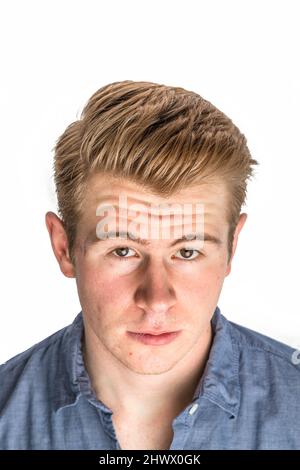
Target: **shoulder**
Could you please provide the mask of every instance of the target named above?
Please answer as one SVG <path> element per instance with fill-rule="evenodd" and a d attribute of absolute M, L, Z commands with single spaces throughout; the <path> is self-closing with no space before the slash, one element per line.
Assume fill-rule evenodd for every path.
<path fill-rule="evenodd" d="M 0 366 L 0 449 L 9 449 L 47 448 L 51 447 L 52 432 L 52 415 L 62 403 L 73 403 L 78 387 L 75 379 L 76 355 L 80 347 L 80 339 L 83 332 L 83 321 L 81 311 L 71 324 L 62 328 L 26 350 L 11 358 Z"/>
<path fill-rule="evenodd" d="M 57 348 L 59 342 L 62 338 L 68 327 L 68 325 L 40 341 L 32 346 L 26 350 L 16 355 L 9 359 L 4 363 L 0 365 L 0 374 L 11 373 L 16 369 L 21 367 L 30 362 L 34 363 L 35 361 L 40 359 L 45 352 L 50 353 Z"/>
<path fill-rule="evenodd" d="M 296 380 L 300 380 L 300 353 L 289 345 L 275 339 L 259 332 L 231 321 L 227 320 L 229 327 L 233 344 L 237 345 L 244 368 L 249 368 L 254 370 L 258 365 L 260 369 L 256 369 L 257 375 L 260 371 L 263 375 L 264 368 L 267 367 L 269 372 L 282 374 L 286 376 L 290 375 L 294 376 Z"/>
<path fill-rule="evenodd" d="M 52 385 L 55 381 L 68 344 L 68 339 L 72 324 L 62 328 L 24 351 L 11 358 L 4 363 L 0 365 L 0 415 L 7 407 L 11 407 L 15 402 L 24 404 L 24 401 L 30 400 L 34 397 L 38 399 L 49 395 Z"/>

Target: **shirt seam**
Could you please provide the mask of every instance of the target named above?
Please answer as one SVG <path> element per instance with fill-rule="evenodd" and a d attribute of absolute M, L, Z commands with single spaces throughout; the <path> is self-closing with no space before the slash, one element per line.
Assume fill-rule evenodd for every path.
<path fill-rule="evenodd" d="M 272 349 L 265 348 L 265 347 L 252 344 L 246 341 L 240 341 L 231 335 L 232 341 L 238 348 L 245 347 L 249 348 L 249 349 L 264 353 L 268 353 L 272 355 L 280 358 L 291 364 L 290 359 L 284 355 L 279 352 Z M 235 328 L 231 325 L 230 324 L 231 330 Z"/>

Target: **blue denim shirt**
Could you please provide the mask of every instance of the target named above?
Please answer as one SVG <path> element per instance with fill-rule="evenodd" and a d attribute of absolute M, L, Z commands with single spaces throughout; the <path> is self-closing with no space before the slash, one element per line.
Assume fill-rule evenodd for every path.
<path fill-rule="evenodd" d="M 214 333 L 213 342 L 205 369 L 195 391 L 193 400 L 172 422 L 174 434 L 170 450 L 232 449 L 300 449 L 300 367 L 292 359 L 294 351 L 291 347 L 254 331 L 229 321 L 222 314 L 217 306 L 211 321 Z M 121 449 L 116 436 L 112 420 L 112 411 L 95 397 L 83 360 L 82 351 L 83 319 L 81 311 L 71 324 L 9 360 L 0 366 L 0 449 L 92 449 L 100 450 Z"/>

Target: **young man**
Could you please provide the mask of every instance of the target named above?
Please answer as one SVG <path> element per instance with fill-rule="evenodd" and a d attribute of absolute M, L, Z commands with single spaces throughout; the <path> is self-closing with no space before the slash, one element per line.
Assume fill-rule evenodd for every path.
<path fill-rule="evenodd" d="M 99 89 L 88 101 L 79 120 L 69 125 L 56 144 L 54 174 L 57 191 L 59 216 L 51 212 L 46 213 L 46 223 L 54 254 L 64 276 L 75 277 L 82 310 L 71 324 L 5 363 L 0 370 L 0 449 L 296 449 L 300 444 L 299 366 L 292 361 L 293 350 L 289 346 L 226 320 L 217 304 L 225 277 L 229 274 L 239 235 L 247 216 L 241 209 L 246 197 L 246 185 L 257 162 L 251 158 L 244 136 L 228 117 L 194 92 L 150 82 L 128 81 L 112 83 Z"/>

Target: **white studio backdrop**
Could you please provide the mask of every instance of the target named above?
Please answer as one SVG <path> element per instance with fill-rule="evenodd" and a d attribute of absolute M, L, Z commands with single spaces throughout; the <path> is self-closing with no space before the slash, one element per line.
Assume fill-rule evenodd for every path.
<path fill-rule="evenodd" d="M 47 210 L 56 211 L 56 199 L 52 177 L 53 149 L 56 140 L 68 125 L 79 117 L 83 105 L 95 91 L 105 84 L 126 79 L 152 81 L 185 88 L 197 92 L 227 114 L 246 136 L 251 153 L 260 163 L 254 179 L 249 182 L 247 202 L 243 210 L 248 213 L 248 219 L 241 233 L 231 272 L 225 280 L 219 303 L 222 313 L 229 319 L 300 349 L 300 319 L 298 302 L 300 257 L 299 250 L 300 231 L 299 214 L 299 133 L 300 79 L 299 56 L 299 1 L 215 1 L 184 0 L 118 1 L 30 0 L 20 1 L 1 2 L 0 15 L 1 73 L 0 77 L 1 129 L 1 277 L 0 364 L 72 322 L 80 309 L 75 280 L 63 276 L 54 257 L 44 219 Z"/>

